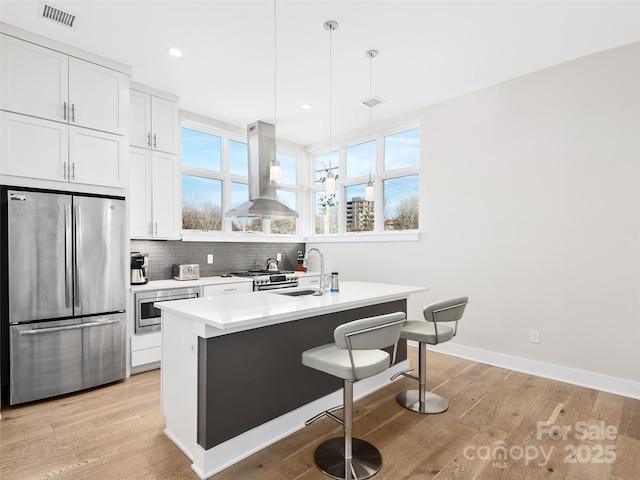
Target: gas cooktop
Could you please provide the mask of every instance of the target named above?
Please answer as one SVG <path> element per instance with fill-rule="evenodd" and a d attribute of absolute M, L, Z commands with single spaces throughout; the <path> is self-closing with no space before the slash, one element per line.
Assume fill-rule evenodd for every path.
<path fill-rule="evenodd" d="M 291 271 L 278 271 L 262 269 L 263 270 L 251 270 L 240 272 L 231 272 L 231 275 L 236 276 L 241 276 L 245 277 L 247 276 L 252 277 L 250 276 L 268 275 L 272 275 L 291 274 L 295 272 Z"/>

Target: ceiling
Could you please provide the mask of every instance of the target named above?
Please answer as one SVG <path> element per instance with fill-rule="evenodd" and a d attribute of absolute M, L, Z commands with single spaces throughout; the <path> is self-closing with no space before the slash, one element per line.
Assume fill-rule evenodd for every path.
<path fill-rule="evenodd" d="M 640 1 L 464 1 L 362 1 L 260 0 L 103 1 L 95 0 L 46 2 L 78 15 L 73 30 L 40 17 L 42 2 L 29 0 L 10 1 L 0 0 L 0 21 L 132 66 L 132 80 L 179 96 L 181 108 L 238 127 L 259 120 L 276 123 L 278 137 L 305 146 L 329 139 L 329 46 L 331 37 L 333 78 L 331 135 L 336 136 L 369 126 L 369 109 L 360 103 L 369 96 L 370 62 L 364 52 L 374 48 L 380 53 L 372 62 L 372 94 L 386 101 L 371 110 L 375 123 L 472 91 L 601 50 L 640 41 Z M 338 21 L 339 26 L 331 35 L 323 28 L 326 20 Z M 167 47 L 179 47 L 185 55 L 180 58 L 169 57 Z M 313 105 L 308 111 L 299 108 L 304 102 Z"/>

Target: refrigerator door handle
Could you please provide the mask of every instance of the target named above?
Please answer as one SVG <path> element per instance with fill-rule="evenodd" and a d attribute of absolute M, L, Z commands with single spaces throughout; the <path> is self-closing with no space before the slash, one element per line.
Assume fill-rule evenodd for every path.
<path fill-rule="evenodd" d="M 72 289 L 73 277 L 72 266 L 73 254 L 72 241 L 73 243 L 72 234 L 72 208 L 70 204 L 65 204 L 65 248 L 64 246 L 65 255 L 64 261 L 65 267 L 65 307 L 70 307 L 72 302 Z"/>
<path fill-rule="evenodd" d="M 26 330 L 20 331 L 20 335 L 32 335 L 48 333 L 56 332 L 89 328 L 109 325 L 118 323 L 122 320 L 110 320 L 106 321 L 100 321 L 84 323 L 75 325 L 56 327 L 45 328 Z"/>
<path fill-rule="evenodd" d="M 82 243 L 81 210 L 79 205 L 74 205 L 74 221 L 75 229 L 74 227 L 75 241 L 74 262 L 75 266 L 74 297 L 74 303 L 75 307 L 81 307 L 81 301 L 79 289 L 80 289 L 82 270 L 82 258 L 78 253 L 82 248 Z"/>

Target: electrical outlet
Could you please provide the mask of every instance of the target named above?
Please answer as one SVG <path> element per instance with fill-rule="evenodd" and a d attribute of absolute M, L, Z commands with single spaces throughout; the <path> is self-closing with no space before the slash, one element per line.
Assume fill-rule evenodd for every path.
<path fill-rule="evenodd" d="M 207 257 L 207 263 L 209 264 L 213 264 L 213 254 L 208 254 Z"/>
<path fill-rule="evenodd" d="M 536 330 L 530 330 L 530 342 L 532 343 L 539 344 L 540 342 L 540 332 Z"/>
<path fill-rule="evenodd" d="M 277 253 L 276 255 L 276 259 L 277 261 L 281 261 L 282 259 L 281 253 Z"/>

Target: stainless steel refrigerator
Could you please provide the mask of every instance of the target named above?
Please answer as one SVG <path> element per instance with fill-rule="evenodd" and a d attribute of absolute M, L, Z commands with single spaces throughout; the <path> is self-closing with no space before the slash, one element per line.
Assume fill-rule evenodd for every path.
<path fill-rule="evenodd" d="M 8 363 L 9 403 L 15 404 L 71 392 L 123 379 L 126 373 L 125 322 L 125 303 L 127 271 L 125 248 L 125 204 L 123 199 L 42 191 L 31 191 L 6 188 L 5 244 L 3 258 L 7 271 L 3 278 L 2 297 L 8 299 L 3 320 L 3 328 L 8 340 L 8 355 L 3 354 L 3 362 Z"/>

